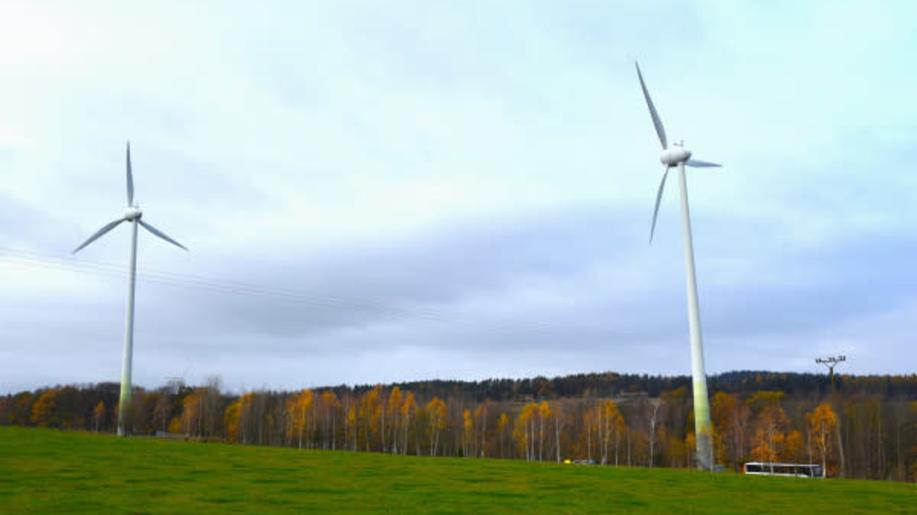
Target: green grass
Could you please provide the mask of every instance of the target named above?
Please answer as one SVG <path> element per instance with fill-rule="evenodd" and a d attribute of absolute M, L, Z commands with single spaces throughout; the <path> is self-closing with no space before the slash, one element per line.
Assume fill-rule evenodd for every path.
<path fill-rule="evenodd" d="M 749 477 L 729 473 L 711 474 L 683 470 L 614 468 L 531 463 L 519 461 L 387 456 L 378 454 L 317 451 L 163 441 L 146 438 L 117 439 L 111 436 L 26 428 L 0 427 L 0 512 L 94 512 L 98 513 L 285 512 L 539 512 L 779 513 L 914 513 L 917 509 L 917 485 L 887 482 Z"/>

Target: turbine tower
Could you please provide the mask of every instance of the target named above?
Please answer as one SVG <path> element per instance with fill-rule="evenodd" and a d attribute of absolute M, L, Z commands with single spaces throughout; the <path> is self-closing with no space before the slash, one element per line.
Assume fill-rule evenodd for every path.
<path fill-rule="evenodd" d="M 712 470 L 714 464 L 712 442 L 712 429 L 704 363 L 702 337 L 688 199 L 685 166 L 702 168 L 722 166 L 718 164 L 692 159 L 692 152 L 683 146 L 683 141 L 669 146 L 663 125 L 649 94 L 642 76 L 639 66 L 635 61 L 638 77 L 645 100 L 662 147 L 660 159 L 665 169 L 657 193 L 649 240 L 652 242 L 660 204 L 668 172 L 672 168 L 678 168 L 680 186 L 682 223 L 684 243 L 688 309 L 691 351 L 693 397 L 697 460 L 698 468 Z"/>
<path fill-rule="evenodd" d="M 134 309 L 137 250 L 137 244 L 138 224 L 154 235 L 184 250 L 188 249 L 159 230 L 142 220 L 142 212 L 139 206 L 134 203 L 134 190 L 130 152 L 130 144 L 128 141 L 126 155 L 127 208 L 123 216 L 105 225 L 72 252 L 75 254 L 123 222 L 129 222 L 132 227 L 132 233 L 130 261 L 125 336 L 124 342 L 117 431 L 118 436 L 126 436 L 126 421 L 131 407 L 131 387 Z"/>

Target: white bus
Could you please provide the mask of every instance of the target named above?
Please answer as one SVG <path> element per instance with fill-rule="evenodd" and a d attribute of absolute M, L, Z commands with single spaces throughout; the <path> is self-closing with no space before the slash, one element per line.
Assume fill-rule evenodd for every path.
<path fill-rule="evenodd" d="M 817 464 L 803 464 L 785 463 L 763 462 L 749 462 L 744 464 L 744 473 L 751 475 L 763 475 L 793 477 L 820 478 L 825 477 L 825 472 L 822 466 Z"/>

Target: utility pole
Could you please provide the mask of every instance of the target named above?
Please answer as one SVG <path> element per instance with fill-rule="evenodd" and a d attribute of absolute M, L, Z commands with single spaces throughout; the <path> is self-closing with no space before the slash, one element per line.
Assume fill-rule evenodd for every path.
<path fill-rule="evenodd" d="M 837 435 L 837 439 L 840 463 L 841 474 L 842 478 L 845 474 L 845 457 L 842 437 L 841 434 L 843 408 L 842 404 L 837 402 L 834 378 L 834 368 L 841 363 L 846 361 L 846 356 L 841 355 L 837 356 L 831 356 L 816 358 L 815 362 L 828 368 L 831 387 L 831 396 L 837 412 L 838 422 Z"/>
<path fill-rule="evenodd" d="M 846 361 L 846 356 L 842 355 L 837 356 L 831 356 L 816 358 L 815 362 L 826 366 L 829 371 L 829 376 L 832 392 L 833 395 L 835 393 L 834 372 L 834 368 L 839 364 Z"/>

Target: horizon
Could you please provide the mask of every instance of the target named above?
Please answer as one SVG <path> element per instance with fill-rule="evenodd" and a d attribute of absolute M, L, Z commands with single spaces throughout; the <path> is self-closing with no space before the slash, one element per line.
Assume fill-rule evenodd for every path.
<path fill-rule="evenodd" d="M 917 4 L 654 2 L 626 5 L 507 2 L 301 5 L 293 1 L 255 12 L 244 4 L 215 2 L 112 9 L 104 3 L 56 6 L 29 3 L 0 5 L 0 226 L 0 393 L 120 376 L 129 231 L 121 226 L 75 256 L 69 252 L 124 209 L 124 144 L 130 139 L 136 197 L 148 221 L 190 249 L 184 253 L 146 233 L 140 234 L 133 383 L 160 384 L 179 375 L 192 385 L 218 375 L 233 392 L 255 385 L 283 391 L 318 384 L 386 384 L 436 377 L 440 380 L 557 377 L 602 369 L 636 374 L 690 376 L 683 256 L 674 183 L 669 179 L 652 246 L 646 245 L 659 176 L 658 145 L 632 62 L 638 60 L 671 141 L 684 140 L 698 158 L 725 164 L 723 169 L 688 172 L 707 376 L 751 367 L 817 374 L 816 356 L 848 355 L 838 374 L 911 375 L 917 372 L 912 326 L 917 317 L 917 237 L 917 185 L 911 157 L 917 141 L 917 104 L 905 101 L 917 86 L 917 70 L 903 65 L 917 50 L 917 37 L 910 27 Z"/>
<path fill-rule="evenodd" d="M 151 391 L 156 391 L 171 386 L 173 379 L 180 385 L 193 388 L 208 386 L 214 379 L 222 394 L 237 395 L 247 392 L 260 392 L 269 391 L 281 393 L 293 393 L 304 390 L 331 390 L 339 388 L 346 388 L 354 390 L 367 389 L 379 386 L 383 387 L 402 386 L 418 383 L 446 382 L 451 383 L 482 383 L 490 381 L 532 381 L 540 378 L 549 381 L 579 376 L 600 376 L 610 374 L 621 376 L 628 376 L 691 381 L 691 374 L 653 374 L 626 372 L 602 371 L 600 372 L 577 372 L 556 376 L 500 377 L 490 377 L 478 379 L 444 378 L 432 378 L 403 380 L 381 383 L 348 383 L 313 385 L 312 384 L 286 388 L 249 387 L 241 389 L 227 388 L 219 376 L 205 378 L 201 381 L 196 383 L 187 382 L 177 377 L 155 386 L 134 383 L 131 387 Z M 755 374 L 815 376 L 823 376 L 827 381 L 829 377 L 828 373 L 763 370 L 731 370 L 707 374 L 708 380 L 733 374 Z M 69 387 L 80 388 L 104 385 L 119 385 L 119 380 L 66 383 L 42 385 L 32 389 L 13 391 L 0 391 L 0 395 L 10 395 L 24 392 Z M 835 371 L 835 377 L 872 378 L 906 378 L 917 377 L 917 373 L 890 374 L 850 373 Z M 631 393 L 646 393 L 644 390 Z M 711 388 L 711 393 L 718 391 Z"/>

